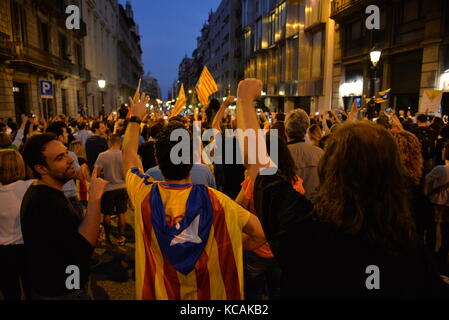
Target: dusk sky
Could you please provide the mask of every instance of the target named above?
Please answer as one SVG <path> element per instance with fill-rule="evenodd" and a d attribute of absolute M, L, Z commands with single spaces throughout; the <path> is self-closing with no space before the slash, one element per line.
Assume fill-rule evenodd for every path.
<path fill-rule="evenodd" d="M 163 98 L 167 98 L 167 94 L 172 85 L 173 81 L 177 79 L 178 69 L 179 64 L 186 54 L 191 57 L 192 52 L 196 47 L 196 38 L 200 35 L 200 31 L 211 10 L 216 10 L 221 0 L 176 0 L 168 1 L 146 0 L 131 0 L 134 12 L 134 17 L 140 28 L 143 55 L 142 57 L 144 65 L 145 73 L 151 72 L 158 81 L 161 87 Z M 124 5 L 127 1 L 121 0 L 119 2 Z"/>

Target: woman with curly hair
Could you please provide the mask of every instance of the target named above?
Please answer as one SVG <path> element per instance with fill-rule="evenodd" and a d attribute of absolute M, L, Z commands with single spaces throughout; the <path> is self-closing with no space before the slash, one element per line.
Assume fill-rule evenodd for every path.
<path fill-rule="evenodd" d="M 433 209 L 430 202 L 423 192 L 423 159 L 421 149 L 421 145 L 417 137 L 413 134 L 404 130 L 393 133 L 399 148 L 399 155 L 408 181 L 408 185 L 410 192 L 410 201 L 412 213 L 416 224 L 416 230 L 423 240 L 424 240 L 426 230 L 430 229 L 433 213 Z"/>
<path fill-rule="evenodd" d="M 283 277 L 282 296 L 286 298 L 306 298 L 310 299 L 325 298 L 349 299 L 406 298 L 426 298 L 447 296 L 448 292 L 438 274 L 436 266 L 427 249 L 416 235 L 408 191 L 410 182 L 401 160 L 398 145 L 390 132 L 378 125 L 367 122 L 356 122 L 342 125 L 329 139 L 318 169 L 320 180 L 320 185 L 314 206 L 292 188 L 290 183 L 278 175 L 258 175 L 255 184 L 255 209 L 262 222 L 270 246 L 281 267 Z M 373 265 L 380 273 L 380 283 L 370 282 Z"/>

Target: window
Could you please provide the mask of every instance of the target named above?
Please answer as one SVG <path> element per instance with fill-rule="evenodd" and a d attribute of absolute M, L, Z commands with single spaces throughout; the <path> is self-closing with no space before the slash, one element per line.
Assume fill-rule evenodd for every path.
<path fill-rule="evenodd" d="M 59 37 L 59 53 L 60 57 L 64 59 L 68 59 L 67 54 L 67 39 L 64 35 L 60 34 Z"/>
<path fill-rule="evenodd" d="M 403 8 L 403 23 L 406 23 L 419 19 L 420 14 L 419 13 L 419 0 L 410 0 L 406 2 L 405 1 Z"/>
<path fill-rule="evenodd" d="M 20 6 L 16 3 L 12 2 L 11 10 L 12 18 L 13 35 L 14 41 L 25 43 L 27 42 L 27 34 L 26 13 L 25 9 Z"/>
<path fill-rule="evenodd" d="M 276 30 L 275 25 L 275 13 L 274 13 L 270 15 L 269 22 L 269 27 L 270 25 L 269 32 L 269 45 L 271 45 L 275 43 L 275 34 Z"/>
<path fill-rule="evenodd" d="M 352 40 L 357 40 L 361 38 L 361 22 L 359 21 L 357 22 L 352 24 L 350 28 L 350 35 L 349 39 Z"/>
<path fill-rule="evenodd" d="M 308 27 L 312 25 L 321 21 L 321 0 L 307 0 L 306 3 L 305 14 L 306 12 L 306 24 L 305 22 L 306 27 Z"/>
<path fill-rule="evenodd" d="M 313 35 L 312 42 L 312 61 L 311 66 L 312 64 L 311 77 L 314 78 L 318 78 L 322 77 L 322 53 L 323 41 L 322 32 L 317 32 L 317 33 Z"/>
<path fill-rule="evenodd" d="M 40 33 L 41 37 L 40 38 L 41 42 L 41 46 L 44 51 L 49 52 L 50 52 L 50 36 L 48 24 L 44 22 L 41 22 L 40 27 Z"/>
<path fill-rule="evenodd" d="M 83 60 L 81 46 L 77 44 L 75 46 L 75 50 L 77 65 L 81 67 L 83 66 Z"/>
<path fill-rule="evenodd" d="M 255 29 L 255 35 L 254 39 L 255 43 L 254 42 L 255 47 L 255 51 L 261 49 L 262 39 L 262 21 L 261 19 L 257 21 Z"/>

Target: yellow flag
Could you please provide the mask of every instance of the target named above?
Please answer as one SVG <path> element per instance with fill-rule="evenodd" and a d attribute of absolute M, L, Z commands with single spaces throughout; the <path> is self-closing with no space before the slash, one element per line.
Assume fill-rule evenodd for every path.
<path fill-rule="evenodd" d="M 203 106 L 207 105 L 209 96 L 217 91 L 218 91 L 218 87 L 213 77 L 210 73 L 206 66 L 205 65 L 196 87 L 197 89 L 197 94 L 200 102 Z"/>
<path fill-rule="evenodd" d="M 182 84 L 179 92 L 178 97 L 176 102 L 172 113 L 170 116 L 170 118 L 177 116 L 182 110 L 186 105 L 187 101 L 183 84 Z"/>

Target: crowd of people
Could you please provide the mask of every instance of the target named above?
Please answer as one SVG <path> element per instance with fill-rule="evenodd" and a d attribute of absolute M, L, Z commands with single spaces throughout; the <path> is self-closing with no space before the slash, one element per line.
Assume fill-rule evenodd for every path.
<path fill-rule="evenodd" d="M 97 245 L 125 246 L 125 212 L 132 210 L 134 217 L 136 298 L 141 299 L 309 299 L 448 298 L 449 210 L 449 125 L 439 117 L 420 114 L 414 116 L 388 110 L 373 121 L 366 119 L 355 103 L 347 113 L 342 109 L 308 114 L 300 108 L 286 113 L 266 113 L 256 109 L 254 103 L 260 96 L 262 85 L 257 79 L 246 79 L 239 84 L 237 97 L 229 97 L 221 104 L 215 98 L 202 110 L 190 115 L 171 116 L 146 108 L 149 98 L 143 93 L 107 116 L 94 119 L 79 115 L 75 118 L 59 115 L 47 121 L 34 114 L 21 116 L 19 127 L 12 119 L 0 123 L 0 291 L 5 299 L 73 300 L 93 298 L 88 289 L 92 253 Z M 201 149 L 210 144 L 233 145 L 232 162 L 224 161 L 230 150 L 223 148 L 220 163 L 194 163 L 194 150 L 188 150 L 188 162 L 174 163 L 172 155 L 180 140 L 172 141 L 172 131 L 184 128 L 194 146 L 194 126 L 200 122 L 202 130 L 213 129 L 220 134 L 200 143 Z M 265 139 L 257 141 L 253 147 L 226 129 L 263 130 Z M 67 285 L 68 269 L 78 267 L 80 277 L 78 286 Z M 118 216 L 118 239 L 111 239 L 111 216 Z M 379 276 L 371 285 L 368 270 L 373 265 L 379 270 Z M 250 162 L 248 153 L 255 149 L 265 158 Z M 277 147 L 277 157 L 270 154 L 273 142 Z M 237 158 L 237 150 L 243 150 L 241 163 Z M 263 174 L 274 167 L 276 174 Z"/>

